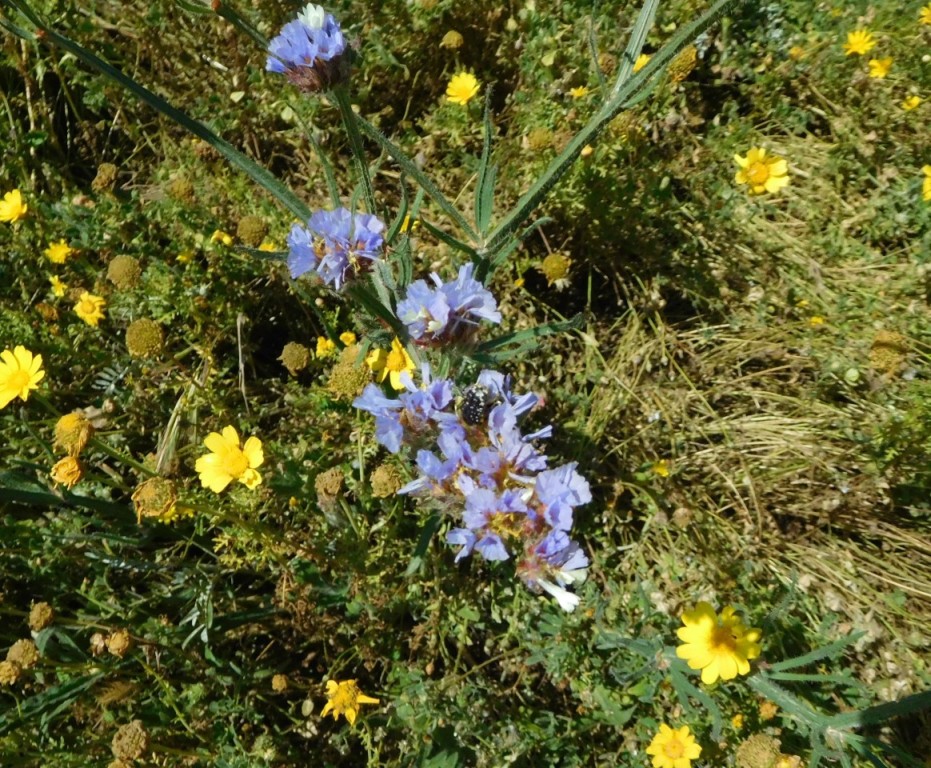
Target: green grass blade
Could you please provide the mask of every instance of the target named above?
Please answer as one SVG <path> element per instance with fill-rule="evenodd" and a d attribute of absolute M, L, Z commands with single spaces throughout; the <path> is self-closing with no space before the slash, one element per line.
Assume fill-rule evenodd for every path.
<path fill-rule="evenodd" d="M 632 74 L 633 66 L 641 52 L 648 33 L 652 27 L 659 4 L 659 0 L 646 0 L 639 13 L 633 28 L 628 44 L 622 57 L 616 81 L 612 89 L 612 95 L 616 95 Z"/>
<path fill-rule="evenodd" d="M 483 122 L 484 135 L 483 140 L 483 148 L 478 173 L 478 178 L 475 193 L 475 221 L 478 232 L 483 236 L 487 234 L 493 210 L 494 194 L 497 171 L 497 167 L 490 164 L 492 141 L 492 124 L 490 116 L 491 102 L 491 88 L 487 88 L 486 95 Z"/>
<path fill-rule="evenodd" d="M 302 220 L 308 219 L 310 214 L 308 207 L 290 190 L 267 170 L 225 141 L 204 125 L 175 107 L 76 42 L 50 28 L 23 3 L 10 2 L 31 21 L 43 31 L 42 40 L 72 54 L 82 62 L 125 88 L 141 101 L 180 125 L 212 146 L 234 166 L 248 175 L 251 179 L 264 188 L 295 215 Z M 36 36 L 30 35 L 27 39 L 34 40 Z"/>

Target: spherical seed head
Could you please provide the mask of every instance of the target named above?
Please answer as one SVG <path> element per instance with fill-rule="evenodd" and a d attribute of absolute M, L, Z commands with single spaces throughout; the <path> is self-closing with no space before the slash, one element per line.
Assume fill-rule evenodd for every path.
<path fill-rule="evenodd" d="M 47 602 L 40 602 L 35 604 L 31 607 L 28 619 L 28 625 L 31 630 L 35 632 L 40 631 L 50 625 L 54 619 L 54 610 Z"/>
<path fill-rule="evenodd" d="M 128 327 L 126 333 L 126 345 L 129 353 L 132 357 L 145 358 L 153 358 L 160 354 L 164 346 L 164 332 L 159 323 L 147 318 L 141 318 L 131 323 Z"/>
<path fill-rule="evenodd" d="M 8 651 L 6 660 L 12 662 L 19 664 L 23 669 L 29 669 L 35 666 L 39 659 L 39 652 L 34 642 L 30 639 L 22 639 L 15 642 Z"/>
<path fill-rule="evenodd" d="M 549 285 L 551 286 L 567 279 L 572 261 L 564 254 L 557 252 L 550 254 L 544 259 L 539 268 L 545 277 Z"/>
<path fill-rule="evenodd" d="M 170 479 L 158 477 L 152 477 L 139 484 L 131 496 L 140 524 L 143 517 L 152 517 L 162 519 L 169 518 L 178 498 L 177 485 Z"/>
<path fill-rule="evenodd" d="M 554 135 L 552 131 L 543 127 L 538 127 L 531 130 L 527 136 L 527 148 L 532 151 L 537 152 L 553 147 Z"/>
<path fill-rule="evenodd" d="M 258 247 L 263 241 L 268 231 L 267 225 L 260 217 L 252 215 L 247 215 L 240 219 L 237 226 L 237 238 L 244 244 L 251 247 Z"/>
<path fill-rule="evenodd" d="M 106 646 L 109 653 L 122 659 L 132 646 L 132 641 L 131 637 L 127 631 L 123 629 L 119 629 L 109 635 L 106 639 Z"/>
<path fill-rule="evenodd" d="M 598 63 L 599 67 L 605 75 L 609 77 L 613 75 L 617 68 L 617 59 L 614 55 L 604 52 L 598 55 Z"/>
<path fill-rule="evenodd" d="M 18 663 L 11 661 L 0 662 L 0 685 L 12 685 L 16 683 L 22 672 L 22 668 Z"/>
<path fill-rule="evenodd" d="M 281 674 L 277 674 L 273 676 L 271 683 L 272 690 L 277 693 L 282 693 L 288 689 L 288 679 L 286 675 Z"/>
<path fill-rule="evenodd" d="M 309 365 L 313 357 L 311 350 L 307 347 L 301 344 L 294 342 L 289 342 L 284 347 L 279 359 L 291 375 L 295 375 L 300 371 L 306 369 Z"/>
<path fill-rule="evenodd" d="M 741 743 L 736 752 L 736 765 L 740 768 L 773 768 L 781 753 L 779 742 L 771 737 L 763 734 L 756 734 Z"/>
<path fill-rule="evenodd" d="M 870 366 L 876 371 L 886 374 L 895 374 L 899 372 L 906 361 L 908 350 L 908 340 L 903 335 L 893 331 L 885 330 L 879 330 L 874 337 L 869 355 Z"/>
<path fill-rule="evenodd" d="M 693 45 L 688 45 L 679 52 L 671 61 L 668 70 L 670 79 L 672 83 L 677 83 L 681 82 L 687 78 L 695 68 L 697 63 L 697 48 Z"/>
<path fill-rule="evenodd" d="M 118 729 L 111 742 L 111 748 L 114 755 L 117 759 L 132 761 L 141 758 L 149 748 L 149 734 L 140 720 L 134 720 L 129 723 L 125 724 Z"/>
<path fill-rule="evenodd" d="M 194 202 L 196 195 L 193 183 L 185 177 L 176 177 L 168 183 L 167 191 L 170 197 L 179 202 L 188 203 Z"/>
<path fill-rule="evenodd" d="M 448 30 L 444 36 L 440 44 L 441 47 L 453 50 L 459 49 L 463 44 L 464 40 L 462 35 L 458 32 L 454 30 Z"/>
<path fill-rule="evenodd" d="M 54 426 L 54 447 L 58 448 L 75 457 L 79 455 L 94 434 L 94 428 L 90 421 L 80 411 L 63 415 Z"/>
<path fill-rule="evenodd" d="M 140 263 L 133 257 L 126 255 L 118 255 L 111 260 L 108 266 L 107 278 L 112 283 L 120 290 L 129 290 L 138 285 L 142 274 L 142 269 Z"/>
<path fill-rule="evenodd" d="M 317 475 L 315 482 L 315 488 L 319 497 L 324 497 L 328 500 L 337 497 L 341 492 L 344 481 L 344 474 L 341 468 L 334 467 Z"/>
<path fill-rule="evenodd" d="M 370 478 L 372 494 L 375 498 L 386 498 L 395 495 L 402 485 L 400 474 L 395 466 L 388 464 L 382 464 L 374 470 Z"/>
<path fill-rule="evenodd" d="M 111 163 L 103 163 L 97 168 L 97 173 L 91 185 L 93 190 L 98 193 L 111 191 L 116 181 L 118 170 L 117 166 Z"/>
<path fill-rule="evenodd" d="M 343 349 L 340 353 L 339 361 L 331 369 L 327 385 L 327 391 L 336 398 L 340 400 L 350 401 L 361 395 L 364 388 L 371 380 L 372 375 L 371 371 L 364 361 L 359 359 L 360 347 L 356 345 L 352 345 Z"/>

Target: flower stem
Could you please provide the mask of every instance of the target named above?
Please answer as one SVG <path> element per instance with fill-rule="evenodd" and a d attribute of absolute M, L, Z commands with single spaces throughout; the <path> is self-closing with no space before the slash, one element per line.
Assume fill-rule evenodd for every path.
<path fill-rule="evenodd" d="M 360 181 L 363 187 L 368 213 L 377 214 L 374 191 L 369 174 L 369 171 L 361 136 L 352 106 L 348 88 L 344 85 L 339 85 L 331 91 L 340 111 L 342 121 L 346 130 L 350 143 L 350 147 L 358 169 Z"/>

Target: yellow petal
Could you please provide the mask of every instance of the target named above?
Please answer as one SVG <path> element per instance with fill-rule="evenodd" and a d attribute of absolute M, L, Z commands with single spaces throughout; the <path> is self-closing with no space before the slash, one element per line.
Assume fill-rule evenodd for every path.
<path fill-rule="evenodd" d="M 264 454 L 261 441 L 256 437 L 252 436 L 247 439 L 242 447 L 242 451 L 246 458 L 251 468 L 256 468 L 262 465 L 264 461 Z"/>

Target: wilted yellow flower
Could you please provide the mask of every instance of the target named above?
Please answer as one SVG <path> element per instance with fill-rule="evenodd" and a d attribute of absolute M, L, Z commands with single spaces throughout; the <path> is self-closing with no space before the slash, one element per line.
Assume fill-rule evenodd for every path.
<path fill-rule="evenodd" d="M 871 32 L 864 29 L 851 31 L 847 36 L 847 40 L 843 47 L 846 55 L 863 55 L 869 52 L 877 44 Z"/>
<path fill-rule="evenodd" d="M 59 297 L 59 298 L 63 296 L 67 290 L 67 285 L 63 282 L 55 275 L 50 275 L 49 280 L 54 297 Z"/>
<path fill-rule="evenodd" d="M 52 262 L 58 264 L 63 264 L 66 260 L 74 251 L 67 243 L 64 239 L 49 245 L 44 252 L 45 256 Z"/>
<path fill-rule="evenodd" d="M 347 331 L 340 334 L 339 337 L 340 341 L 346 346 L 350 346 L 356 343 L 357 339 L 356 334 L 350 331 Z"/>
<path fill-rule="evenodd" d="M 213 432 L 204 439 L 204 444 L 210 452 L 196 460 L 195 469 L 199 474 L 202 485 L 217 493 L 222 492 L 232 481 L 237 480 L 251 490 L 257 487 L 262 481 L 261 475 L 255 470 L 265 461 L 261 441 L 253 436 L 248 438 L 240 448 L 240 436 L 233 426 L 226 426 L 221 433 Z"/>
<path fill-rule="evenodd" d="M 919 23 L 923 25 L 931 25 L 931 4 L 928 4 L 920 9 L 919 16 Z"/>
<path fill-rule="evenodd" d="M 641 53 L 635 61 L 633 65 L 632 71 L 636 73 L 643 69 L 649 61 L 651 57 L 649 54 Z"/>
<path fill-rule="evenodd" d="M 735 153 L 734 160 L 740 167 L 735 176 L 736 183 L 750 185 L 750 194 L 774 193 L 779 191 L 789 183 L 786 161 L 778 156 L 767 156 L 765 148 L 752 147 L 744 158 Z"/>
<path fill-rule="evenodd" d="M 922 194 L 923 200 L 927 202 L 931 201 L 931 165 L 926 165 L 921 168 L 925 178 L 923 179 Z"/>
<path fill-rule="evenodd" d="M 415 369 L 415 364 L 398 338 L 394 338 L 390 351 L 378 349 L 371 352 L 366 358 L 366 363 L 372 371 L 378 375 L 378 379 L 381 383 L 388 377 L 393 389 L 400 390 L 405 389 L 400 377 L 401 373 L 405 372 L 412 373 Z"/>
<path fill-rule="evenodd" d="M 569 95 L 574 99 L 580 99 L 585 97 L 589 93 L 589 89 L 585 86 L 580 86 L 569 89 Z"/>
<path fill-rule="evenodd" d="M 465 106 L 478 92 L 480 88 L 478 80 L 473 74 L 466 72 L 461 72 L 454 75 L 449 82 L 446 91 L 447 100 L 452 103 Z"/>
<path fill-rule="evenodd" d="M 888 74 L 894 61 L 890 56 L 882 59 L 872 59 L 868 61 L 869 71 L 869 77 L 875 79 L 884 79 Z"/>
<path fill-rule="evenodd" d="M 902 101 L 900 105 L 902 109 L 906 111 L 910 111 L 915 109 L 922 103 L 922 99 L 916 95 L 911 95 Z"/>
<path fill-rule="evenodd" d="M 661 724 L 657 733 L 645 751 L 652 756 L 652 768 L 690 768 L 691 762 L 700 756 L 701 748 L 697 743 L 688 726 L 674 729 L 665 724 Z"/>
<path fill-rule="evenodd" d="M 74 456 L 67 456 L 56 463 L 52 468 L 50 472 L 50 476 L 55 483 L 63 485 L 69 490 L 81 480 L 83 476 L 83 467 L 80 461 Z"/>
<path fill-rule="evenodd" d="M 355 721 L 361 704 L 376 704 L 380 703 L 378 699 L 362 694 L 355 680 L 338 681 L 328 680 L 326 684 L 328 701 L 320 714 L 324 718 L 329 712 L 336 720 L 342 713 L 352 726 Z"/>
<path fill-rule="evenodd" d="M 20 190 L 15 189 L 6 193 L 0 203 L 0 221 L 5 222 L 13 223 L 24 217 L 29 207 L 23 202 Z"/>
<path fill-rule="evenodd" d="M 90 421 L 80 412 L 72 412 L 59 418 L 54 429 L 54 446 L 63 450 L 69 455 L 76 456 L 83 450 L 94 433 L 94 428 Z"/>
<path fill-rule="evenodd" d="M 38 389 L 38 384 L 45 377 L 45 372 L 42 368 L 42 356 L 33 354 L 22 346 L 18 345 L 13 350 L 5 349 L 0 354 L 0 408 L 4 407 L 17 397 L 26 402 L 30 390 Z"/>
<path fill-rule="evenodd" d="M 316 346 L 316 358 L 321 359 L 332 356 L 336 351 L 336 344 L 331 340 L 322 336 L 318 336 Z"/>
<path fill-rule="evenodd" d="M 119 629 L 108 635 L 105 641 L 107 650 L 111 654 L 119 658 L 123 658 L 127 652 L 131 649 L 133 642 L 132 638 L 127 630 L 123 629 Z"/>
<path fill-rule="evenodd" d="M 691 669 L 702 670 L 701 680 L 709 686 L 719 679 L 727 681 L 750 672 L 749 660 L 758 657 L 761 651 L 760 641 L 761 633 L 759 629 L 746 627 L 736 615 L 734 607 L 728 606 L 723 609 L 719 618 L 710 603 L 700 601 L 693 610 L 687 611 L 682 615 L 683 627 L 677 630 L 677 635 L 684 643 L 676 648 L 677 657 L 685 659 Z"/>
<path fill-rule="evenodd" d="M 231 246 L 233 243 L 233 237 L 227 233 L 217 229 L 211 236 L 210 241 L 213 243 L 221 243 L 225 246 Z"/>
<path fill-rule="evenodd" d="M 79 298 L 78 302 L 74 306 L 75 313 L 85 322 L 89 325 L 96 327 L 101 319 L 105 319 L 103 311 L 106 306 L 106 301 L 102 297 L 94 295 L 84 291 Z"/>

